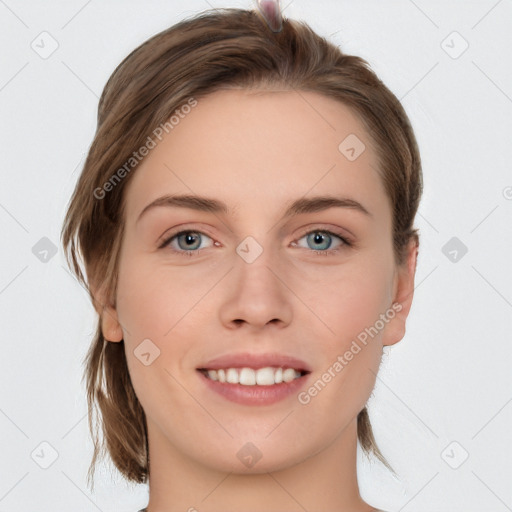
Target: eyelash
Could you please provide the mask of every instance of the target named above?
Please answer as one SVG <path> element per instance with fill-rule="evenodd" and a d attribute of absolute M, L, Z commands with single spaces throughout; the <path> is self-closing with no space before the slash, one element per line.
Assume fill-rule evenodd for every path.
<path fill-rule="evenodd" d="M 310 249 L 311 252 L 314 252 L 318 255 L 327 255 L 325 254 L 333 255 L 337 253 L 345 247 L 346 248 L 352 247 L 352 243 L 340 234 L 326 229 L 314 229 L 303 232 L 298 239 L 299 240 L 312 233 L 320 233 L 335 237 L 340 239 L 342 243 L 337 249 L 318 250 Z M 188 234 L 190 233 L 204 235 L 211 238 L 203 232 L 189 229 L 180 231 L 171 235 L 164 240 L 159 247 L 159 249 L 163 249 L 167 247 L 171 252 L 183 256 L 189 256 L 187 257 L 197 256 L 204 248 L 191 251 L 192 250 L 177 250 L 170 247 L 170 242 L 181 235 Z"/>

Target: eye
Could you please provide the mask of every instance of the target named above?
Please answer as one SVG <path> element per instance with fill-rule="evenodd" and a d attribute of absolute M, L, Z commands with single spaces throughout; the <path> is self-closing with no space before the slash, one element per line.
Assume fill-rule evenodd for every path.
<path fill-rule="evenodd" d="M 212 240 L 210 237 L 199 231 L 187 230 L 183 230 L 166 238 L 159 247 L 159 249 L 170 247 L 171 252 L 186 256 L 192 256 L 197 255 L 200 251 L 207 247 L 201 247 L 201 238 L 205 237 Z"/>
<path fill-rule="evenodd" d="M 306 239 L 306 243 L 317 247 L 304 247 L 296 242 L 292 242 L 292 246 L 312 249 L 315 253 L 324 255 L 337 253 L 344 247 L 351 247 L 353 244 L 342 235 L 329 230 L 321 229 L 306 231 L 298 240 Z M 182 230 L 167 237 L 160 245 L 158 249 L 169 248 L 173 253 L 191 257 L 198 254 L 202 250 L 209 247 L 202 246 L 203 237 L 212 240 L 209 236 L 199 231 L 191 230 Z M 338 245 L 332 249 L 332 238 L 338 239 Z"/>
<path fill-rule="evenodd" d="M 329 230 L 317 229 L 316 230 L 306 231 L 299 240 L 306 239 L 306 243 L 311 245 L 314 247 L 305 247 L 310 248 L 318 254 L 332 254 L 337 252 L 345 246 L 349 247 L 352 245 L 345 237 L 340 234 L 335 233 Z M 335 248 L 331 248 L 333 244 L 332 241 L 333 237 L 339 240 L 338 244 Z M 292 245 L 295 246 L 304 247 L 293 241 Z"/>

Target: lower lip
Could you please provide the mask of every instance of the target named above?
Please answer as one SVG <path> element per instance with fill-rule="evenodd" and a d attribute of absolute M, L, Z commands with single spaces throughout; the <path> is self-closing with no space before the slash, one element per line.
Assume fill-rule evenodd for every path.
<path fill-rule="evenodd" d="M 253 386 L 247 386 L 240 384 L 232 384 L 215 381 L 205 376 L 202 372 L 198 371 L 200 377 L 210 389 L 221 395 L 225 398 L 233 402 L 245 405 L 269 405 L 285 399 L 291 395 L 296 393 L 304 386 L 306 381 L 310 374 L 306 374 L 288 383 L 284 382 L 277 384 L 266 386 L 255 385 Z"/>

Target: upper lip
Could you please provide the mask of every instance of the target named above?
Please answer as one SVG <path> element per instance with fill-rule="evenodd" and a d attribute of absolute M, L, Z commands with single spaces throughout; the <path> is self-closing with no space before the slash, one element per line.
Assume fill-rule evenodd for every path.
<path fill-rule="evenodd" d="M 297 370 L 311 373 L 311 368 L 307 363 L 297 358 L 281 354 L 273 353 L 254 354 L 250 353 L 241 353 L 239 354 L 229 354 L 212 359 L 198 367 L 198 369 L 215 370 L 226 368 L 239 368 L 246 367 L 254 369 L 258 369 L 266 367 L 270 367 L 293 368 Z"/>

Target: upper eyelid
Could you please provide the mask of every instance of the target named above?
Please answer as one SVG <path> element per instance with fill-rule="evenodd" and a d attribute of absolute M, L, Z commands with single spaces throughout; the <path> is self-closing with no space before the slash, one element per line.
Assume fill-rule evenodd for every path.
<path fill-rule="evenodd" d="M 299 237 L 301 238 L 304 236 L 313 232 L 326 232 L 346 240 L 350 241 L 350 237 L 347 233 L 346 235 L 341 228 L 317 227 L 313 226 L 312 228 L 306 228 L 303 230 L 301 230 Z M 338 230 L 343 232 L 341 233 L 337 233 Z"/>

